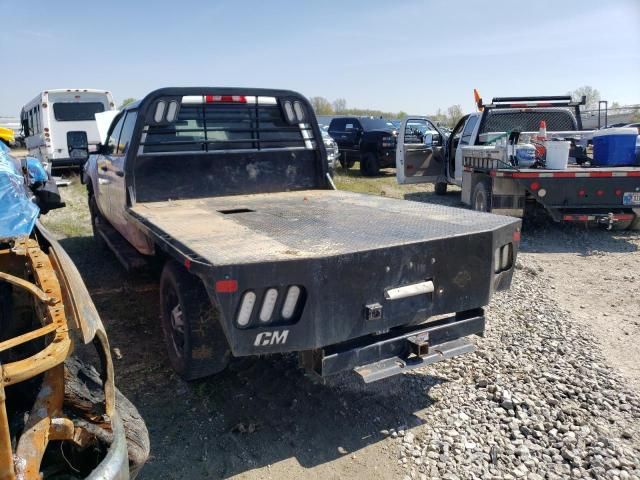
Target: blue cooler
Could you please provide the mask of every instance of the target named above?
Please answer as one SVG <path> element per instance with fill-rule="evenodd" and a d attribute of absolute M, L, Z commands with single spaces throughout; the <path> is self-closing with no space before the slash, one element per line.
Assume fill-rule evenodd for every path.
<path fill-rule="evenodd" d="M 636 164 L 636 142 L 638 135 L 638 130 L 635 128 L 626 128 L 613 128 L 600 130 L 593 135 L 593 165 L 602 166 L 630 166 Z"/>

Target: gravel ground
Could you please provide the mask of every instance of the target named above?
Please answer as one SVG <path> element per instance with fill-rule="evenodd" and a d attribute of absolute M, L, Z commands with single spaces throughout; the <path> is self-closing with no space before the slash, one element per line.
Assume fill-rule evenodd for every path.
<path fill-rule="evenodd" d="M 111 254 L 98 251 L 90 235 L 83 189 L 76 184 L 62 191 L 70 207 L 47 215 L 43 221 L 63 237 L 62 243 L 78 265 L 107 328 L 112 347 L 119 349 L 115 364 L 118 387 L 137 405 L 148 424 L 153 453 L 140 478 L 240 478 L 244 479 L 353 478 L 397 479 L 544 478 L 585 478 L 640 479 L 640 404 L 637 380 L 640 310 L 638 284 L 640 235 L 587 230 L 548 224 L 526 226 L 512 290 L 496 294 L 487 311 L 487 337 L 476 340 L 477 352 L 365 386 L 348 374 L 319 385 L 296 368 L 295 356 L 274 356 L 245 359 L 220 376 L 187 384 L 174 375 L 167 362 L 158 319 L 156 278 L 132 278 L 120 269 Z M 339 180 L 344 188 L 459 206 L 459 193 L 436 197 L 429 188 L 399 188 L 391 176 L 366 181 L 351 175 Z"/>
<path fill-rule="evenodd" d="M 525 479 L 596 478 L 640 479 L 640 399 L 637 393 L 628 389 L 624 379 L 605 365 L 605 360 L 593 338 L 559 305 L 548 296 L 548 285 L 539 274 L 541 267 L 529 254 L 519 260 L 517 274 L 510 292 L 497 294 L 488 310 L 489 324 L 487 336 L 479 341 L 476 352 L 412 375 L 435 401 L 430 408 L 424 424 L 409 431 L 399 427 L 388 432 L 394 439 L 397 460 L 410 478 L 462 479 L 467 478 Z M 430 389 L 429 375 L 437 375 L 448 380 Z"/>

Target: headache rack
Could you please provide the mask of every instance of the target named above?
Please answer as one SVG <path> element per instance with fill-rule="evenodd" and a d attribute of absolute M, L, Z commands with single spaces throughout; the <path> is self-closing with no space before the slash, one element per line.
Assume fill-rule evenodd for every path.
<path fill-rule="evenodd" d="M 482 98 L 478 98 L 477 103 L 478 110 L 484 112 L 484 118 L 490 110 L 495 109 L 499 110 L 508 109 L 518 109 L 521 111 L 531 111 L 535 109 L 561 107 L 574 110 L 574 113 L 578 130 L 582 130 L 582 125 L 580 111 L 580 106 L 586 104 L 586 96 L 584 96 L 578 101 L 573 100 L 571 96 L 567 95 L 563 96 L 538 96 L 516 97 L 493 97 L 491 104 L 483 104 Z"/>
<path fill-rule="evenodd" d="M 235 96 L 231 97 L 191 96 L 183 98 L 174 121 L 148 122 L 144 127 L 139 154 L 178 152 L 196 152 L 224 153 L 250 151 L 291 150 L 316 149 L 316 144 L 311 124 L 302 122 L 288 122 L 283 106 L 273 97 L 254 97 Z M 193 98 L 202 98 L 202 102 L 194 102 Z"/>

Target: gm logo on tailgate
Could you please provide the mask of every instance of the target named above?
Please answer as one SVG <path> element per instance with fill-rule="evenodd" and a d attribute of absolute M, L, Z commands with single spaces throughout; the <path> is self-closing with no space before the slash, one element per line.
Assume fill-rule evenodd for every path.
<path fill-rule="evenodd" d="M 289 330 L 281 330 L 283 331 L 263 332 L 257 335 L 254 342 L 254 346 L 268 346 L 280 344 L 285 344 L 288 336 Z"/>

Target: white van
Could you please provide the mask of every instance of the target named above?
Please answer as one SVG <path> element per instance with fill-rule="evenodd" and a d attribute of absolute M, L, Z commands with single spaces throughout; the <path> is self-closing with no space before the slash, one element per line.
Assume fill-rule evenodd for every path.
<path fill-rule="evenodd" d="M 56 89 L 42 92 L 22 108 L 20 119 L 29 155 L 36 157 L 44 164 L 54 168 L 82 165 L 88 156 L 88 151 L 93 151 L 100 140 L 94 114 L 115 109 L 114 102 L 110 91 L 90 89 Z"/>

